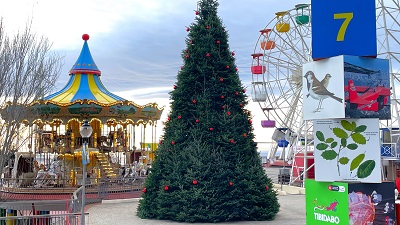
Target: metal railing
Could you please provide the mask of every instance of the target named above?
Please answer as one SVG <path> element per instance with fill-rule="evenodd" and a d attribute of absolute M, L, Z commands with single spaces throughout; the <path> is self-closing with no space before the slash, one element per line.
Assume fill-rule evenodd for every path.
<path fill-rule="evenodd" d="M 18 184 L 24 183 L 24 179 L 16 179 L 2 178 L 0 181 L 0 202 L 20 200 L 61 200 L 70 199 L 74 194 L 76 199 L 81 199 L 81 185 L 78 184 L 65 186 L 55 185 L 46 186 L 26 185 L 22 186 Z M 86 199 L 93 202 L 93 201 L 97 202 L 103 199 L 128 198 L 140 197 L 144 182 L 146 177 L 136 177 L 134 178 L 95 178 L 88 179 L 86 186 Z M 60 182 L 68 183 L 67 180 Z"/>
<path fill-rule="evenodd" d="M 44 215 L 38 215 L 18 216 L 14 216 L 0 217 L 0 225 L 79 225 L 81 220 L 81 214 L 75 213 L 66 213 L 66 214 Z M 89 224 L 89 222 L 88 213 L 85 213 L 85 224 Z"/>

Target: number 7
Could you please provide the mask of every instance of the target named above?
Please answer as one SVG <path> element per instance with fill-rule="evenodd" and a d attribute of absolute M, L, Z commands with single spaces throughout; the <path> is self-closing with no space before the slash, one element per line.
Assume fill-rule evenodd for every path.
<path fill-rule="evenodd" d="M 348 26 L 350 22 L 353 17 L 353 13 L 337 13 L 339 14 L 334 14 L 334 19 L 345 19 L 342 24 L 338 32 L 336 41 L 342 41 L 344 40 L 344 36 Z"/>

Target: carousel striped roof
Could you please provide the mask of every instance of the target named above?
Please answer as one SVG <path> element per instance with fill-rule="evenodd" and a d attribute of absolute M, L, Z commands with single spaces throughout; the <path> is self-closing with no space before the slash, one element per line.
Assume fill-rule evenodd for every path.
<path fill-rule="evenodd" d="M 84 44 L 81 52 L 76 62 L 73 66 L 69 72 L 70 78 L 66 86 L 59 91 L 50 95 L 45 97 L 44 100 L 48 100 L 53 101 L 59 103 L 68 103 L 73 102 L 77 100 L 84 100 L 84 99 L 96 101 L 101 103 L 106 104 L 114 103 L 118 101 L 125 101 L 125 99 L 113 94 L 106 89 L 102 83 L 100 79 L 101 71 L 97 67 L 91 55 L 87 42 L 89 35 L 85 34 L 82 37 L 84 41 Z"/>

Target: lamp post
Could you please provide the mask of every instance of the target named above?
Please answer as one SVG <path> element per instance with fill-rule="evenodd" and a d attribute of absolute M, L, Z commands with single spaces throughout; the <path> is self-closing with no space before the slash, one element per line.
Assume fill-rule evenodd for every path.
<path fill-rule="evenodd" d="M 85 194 L 86 176 L 86 164 L 88 163 L 88 159 L 87 155 L 89 154 L 86 150 L 86 143 L 87 145 L 86 139 L 90 137 L 92 133 L 92 128 L 86 119 L 80 128 L 80 133 L 84 141 L 82 147 L 82 164 L 83 168 L 82 177 L 82 197 L 81 216 L 81 225 L 85 225 L 85 216 L 84 212 L 85 202 Z"/>

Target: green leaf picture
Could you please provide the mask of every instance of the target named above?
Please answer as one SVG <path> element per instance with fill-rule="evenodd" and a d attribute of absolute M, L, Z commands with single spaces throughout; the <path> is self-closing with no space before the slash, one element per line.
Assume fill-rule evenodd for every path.
<path fill-rule="evenodd" d="M 316 138 L 317 136 L 318 140 L 323 141 L 325 140 L 323 133 L 321 131 L 317 131 L 316 134 Z"/>
<path fill-rule="evenodd" d="M 332 160 L 336 158 L 338 154 L 333 150 L 326 150 L 328 151 L 324 151 L 321 155 L 324 159 L 328 160 Z"/>
<path fill-rule="evenodd" d="M 327 144 L 323 143 L 319 143 L 318 145 L 317 143 L 316 149 L 321 150 L 325 150 L 330 146 Z"/>
<path fill-rule="evenodd" d="M 331 143 L 335 140 L 332 138 L 327 138 L 325 142 L 327 143 Z"/>
<path fill-rule="evenodd" d="M 371 134 L 366 132 L 368 129 L 369 133 L 374 126 L 370 127 L 366 126 L 371 123 L 357 124 L 357 121 L 340 120 L 340 124 L 338 127 L 337 123 L 333 122 L 329 128 L 325 125 L 322 130 L 317 130 L 315 134 L 318 140 L 315 144 L 315 148 L 320 151 L 322 159 L 329 161 L 336 161 L 336 164 L 338 175 L 341 176 L 341 171 L 347 170 L 345 177 L 350 176 L 352 180 L 356 177 L 360 179 L 369 177 L 375 169 L 377 162 L 370 158 L 369 153 L 367 156 L 366 152 L 370 150 L 363 145 L 367 145 L 369 147 L 368 143 L 371 138 Z M 378 143 L 379 136 L 374 136 L 378 138 L 373 139 L 373 144 Z M 378 123 L 375 125 L 377 130 L 379 129 Z M 328 124 L 325 121 L 324 124 Z M 355 173 L 351 171 L 357 171 Z"/>
<path fill-rule="evenodd" d="M 358 145 L 354 143 L 347 145 L 347 148 L 351 150 L 356 150 L 358 147 Z"/>
<path fill-rule="evenodd" d="M 339 163 L 343 165 L 345 165 L 349 162 L 349 158 L 345 157 L 343 157 L 339 159 Z"/>
<path fill-rule="evenodd" d="M 341 145 L 343 146 L 347 146 L 347 139 L 343 138 L 341 140 Z"/>
<path fill-rule="evenodd" d="M 368 127 L 364 125 L 360 125 L 362 126 L 358 126 L 357 129 L 356 127 L 354 131 L 358 133 L 364 132 L 367 128 Z"/>
<path fill-rule="evenodd" d="M 358 133 L 353 133 L 351 136 L 354 142 L 358 143 L 359 144 L 366 144 L 366 139 L 362 134 Z"/>
<path fill-rule="evenodd" d="M 353 131 L 354 129 L 352 125 L 349 121 L 345 120 L 342 120 L 341 123 L 342 127 L 348 131 Z"/>
<path fill-rule="evenodd" d="M 367 160 L 361 164 L 358 169 L 357 174 L 358 178 L 365 178 L 369 176 L 371 174 L 375 167 L 375 161 L 373 160 Z"/>
<path fill-rule="evenodd" d="M 350 171 L 352 171 L 358 167 L 364 159 L 365 158 L 365 154 L 361 154 L 359 155 L 352 160 L 350 167 Z"/>
<path fill-rule="evenodd" d="M 345 130 L 344 130 L 340 128 L 333 128 L 333 133 L 339 138 L 348 138 L 348 135 Z"/>

